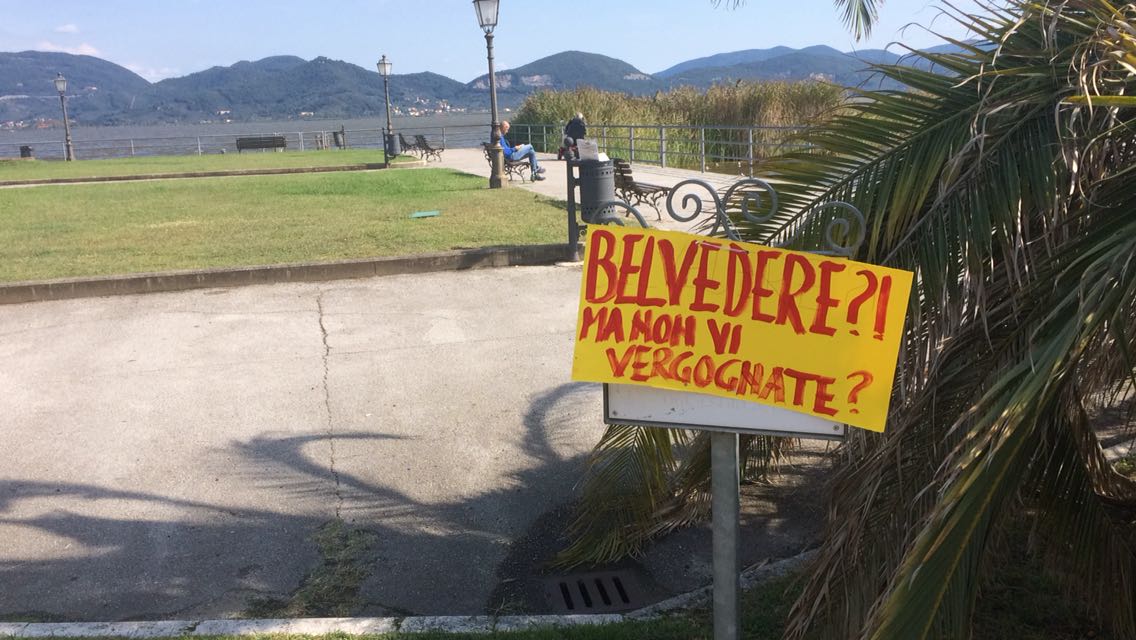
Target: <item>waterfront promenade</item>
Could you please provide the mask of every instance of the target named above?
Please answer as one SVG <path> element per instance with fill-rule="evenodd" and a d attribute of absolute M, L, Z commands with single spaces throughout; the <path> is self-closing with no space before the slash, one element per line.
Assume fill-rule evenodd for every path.
<path fill-rule="evenodd" d="M 633 167 L 635 178 L 642 182 L 670 187 L 684 180 L 695 179 L 705 181 L 718 190 L 726 188 L 742 177 L 672 168 L 664 168 L 654 165 L 635 163 Z M 546 170 L 546 180 L 536 182 L 515 180 L 509 183 L 508 188 L 521 188 L 558 200 L 567 200 L 567 166 L 565 162 L 556 160 L 556 156 L 551 154 L 538 154 L 538 160 Z M 429 163 L 429 167 L 443 167 L 489 178 L 490 171 L 481 149 L 450 149 L 443 152 L 441 161 Z M 657 219 L 656 211 L 645 204 L 637 208 L 652 227 L 673 230 L 691 231 L 691 223 L 679 223 L 668 216 L 663 205 L 662 220 Z M 704 191 L 693 187 L 684 189 L 683 193 L 693 193 L 709 201 L 709 195 Z"/>

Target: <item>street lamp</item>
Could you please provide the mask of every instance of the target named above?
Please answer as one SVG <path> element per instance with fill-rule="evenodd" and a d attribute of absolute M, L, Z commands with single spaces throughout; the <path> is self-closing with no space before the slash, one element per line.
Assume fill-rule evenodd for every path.
<path fill-rule="evenodd" d="M 386 161 L 389 166 L 390 159 L 400 154 L 401 150 L 399 142 L 395 136 L 392 128 L 391 115 L 391 107 L 389 93 L 389 77 L 393 66 L 384 53 L 382 57 L 377 63 L 378 72 L 383 78 L 386 109 L 386 136 L 384 142 L 384 148 L 386 156 Z"/>
<path fill-rule="evenodd" d="M 67 111 L 65 94 L 67 87 L 67 79 L 59 72 L 54 80 L 55 86 L 59 94 L 61 102 L 65 132 L 65 160 L 70 161 L 74 160 L 74 155 Z"/>
<path fill-rule="evenodd" d="M 473 0 L 474 7 L 477 14 L 479 24 L 485 33 L 489 72 L 489 82 L 491 102 L 491 163 L 490 188 L 502 188 L 505 184 L 503 151 L 500 145 L 500 125 L 498 117 L 495 76 L 493 56 L 493 30 L 498 23 L 499 0 Z"/>

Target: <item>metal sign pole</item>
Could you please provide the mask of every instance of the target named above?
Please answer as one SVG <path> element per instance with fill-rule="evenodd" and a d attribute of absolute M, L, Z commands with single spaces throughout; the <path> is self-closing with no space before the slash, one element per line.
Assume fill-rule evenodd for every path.
<path fill-rule="evenodd" d="M 740 586 L 738 556 L 738 543 L 740 510 L 739 483 L 739 437 L 737 433 L 711 431 L 712 497 L 713 602 L 713 624 L 714 640 L 737 640 L 739 625 L 739 596 Z"/>
<path fill-rule="evenodd" d="M 711 484 L 713 576 L 713 640 L 738 640 L 740 623 L 740 571 L 739 560 L 740 478 L 738 433 L 722 429 L 735 428 L 747 433 L 843 439 L 845 425 L 779 407 L 766 407 L 745 401 L 642 386 L 604 383 L 604 411 L 606 423 L 711 430 Z M 760 225 L 769 221 L 778 208 L 777 193 L 769 183 L 752 177 L 739 180 L 722 195 L 708 182 L 692 179 L 675 184 L 666 200 L 668 215 L 678 222 L 692 222 L 705 210 L 715 217 L 709 236 L 724 235 L 733 241 L 742 241 L 733 221 L 738 217 Z M 862 212 L 845 202 L 827 202 L 813 211 L 834 208 L 841 213 L 824 222 L 821 233 L 823 248 L 815 253 L 852 257 L 864 239 L 866 226 Z M 705 189 L 715 206 L 704 208 L 702 200 L 689 194 L 679 199 L 683 212 L 673 209 L 677 191 L 687 185 Z M 789 237 L 764 237 L 761 243 L 778 247 L 795 243 L 804 231 L 817 231 L 816 225 L 801 224 Z M 626 210 L 643 227 L 649 226 L 635 207 L 621 200 L 607 203 Z M 568 163 L 570 235 L 574 218 L 572 162 Z M 602 215 L 595 223 L 627 224 L 615 215 Z M 727 214 L 727 203 L 733 203 L 735 194 L 742 196 L 740 210 Z M 660 127 L 660 157 L 665 168 L 665 137 Z M 770 200 L 766 210 L 760 207 L 762 193 Z M 764 415 L 755 421 L 753 411 L 761 411 Z"/>

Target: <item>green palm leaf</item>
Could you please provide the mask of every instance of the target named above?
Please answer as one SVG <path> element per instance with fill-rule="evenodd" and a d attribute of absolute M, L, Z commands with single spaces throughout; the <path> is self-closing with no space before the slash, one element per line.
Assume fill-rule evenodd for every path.
<path fill-rule="evenodd" d="M 905 82 L 913 92 L 862 92 L 843 114 L 806 135 L 818 152 L 784 158 L 770 167 L 785 186 L 784 209 L 768 223 L 746 229 L 755 240 L 777 240 L 830 200 L 848 200 L 865 211 L 869 232 L 861 258 L 913 270 L 917 275 L 892 418 L 886 436 L 852 435 L 847 464 L 838 477 L 826 542 L 791 621 L 789 637 L 968 638 L 974 601 L 984 578 L 990 542 L 1015 501 L 1024 500 L 1039 529 L 1089 571 L 1062 570 L 1070 587 L 1086 596 L 1114 588 L 1102 615 L 1124 638 L 1133 635 L 1133 590 L 1113 587 L 1132 584 L 1133 554 L 1104 504 L 1133 504 L 1134 488 L 1104 464 L 1095 436 L 1078 411 L 1132 376 L 1131 346 L 1136 320 L 1132 307 L 1136 190 L 1130 186 L 1134 144 L 1127 94 L 1133 89 L 1131 13 L 1099 0 L 1077 0 L 1054 6 L 1015 2 L 987 17 L 957 16 L 996 47 L 970 46 L 957 55 L 926 55 L 937 71 L 882 67 L 880 72 Z"/>

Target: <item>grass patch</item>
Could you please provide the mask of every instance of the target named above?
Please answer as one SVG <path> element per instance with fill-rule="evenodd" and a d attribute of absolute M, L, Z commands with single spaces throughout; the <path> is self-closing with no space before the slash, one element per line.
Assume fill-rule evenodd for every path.
<path fill-rule="evenodd" d="M 995 580 L 982 588 L 976 605 L 973 640 L 1000 640 L 1010 638 L 1017 640 L 1080 640 L 1084 638 L 1108 638 L 1094 622 L 1084 616 L 1057 582 L 1045 574 L 1039 562 L 1020 555 L 1017 562 L 1008 562 L 1001 567 Z"/>
<path fill-rule="evenodd" d="M 367 530 L 347 527 L 342 520 L 336 519 L 320 527 L 312 537 L 320 552 L 321 564 L 306 576 L 301 587 L 289 599 L 255 598 L 250 601 L 245 615 L 250 618 L 338 617 L 350 616 L 358 609 L 358 589 L 371 572 L 369 552 L 377 539 L 376 534 Z"/>
<path fill-rule="evenodd" d="M 416 254 L 460 248 L 566 242 L 565 213 L 545 199 L 523 189 L 488 190 L 483 178 L 441 169 L 405 171 L 348 172 L 51 186 L 0 189 L 0 282 L 203 268 L 244 266 Z M 410 220 L 411 212 L 439 209 L 441 216 Z"/>
<path fill-rule="evenodd" d="M 12 160 L 0 161 L 0 182 L 6 181 L 121 176 L 199 172 L 341 166 L 385 162 L 385 152 L 375 149 L 349 149 L 332 151 L 252 152 L 202 155 L 154 156 L 67 162 L 32 160 Z M 394 162 L 413 162 L 416 158 L 400 155 Z"/>
<path fill-rule="evenodd" d="M 1114 468 L 1119 474 L 1123 475 L 1132 480 L 1136 480 L 1136 455 L 1131 454 L 1115 460 L 1113 464 Z"/>

